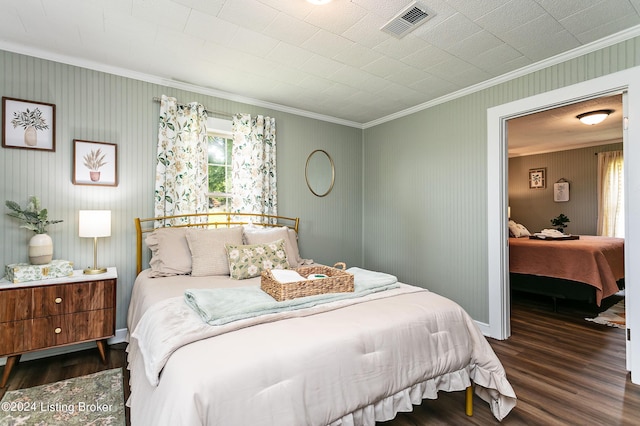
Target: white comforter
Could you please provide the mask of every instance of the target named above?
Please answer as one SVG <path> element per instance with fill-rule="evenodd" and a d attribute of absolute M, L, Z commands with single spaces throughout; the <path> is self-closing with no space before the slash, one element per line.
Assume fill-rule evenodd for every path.
<path fill-rule="evenodd" d="M 372 424 L 393 418 L 398 411 L 407 411 L 424 398 L 436 398 L 438 390 L 450 391 L 463 390 L 473 379 L 478 394 L 489 403 L 495 416 L 500 420 L 515 406 L 515 395 L 495 354 L 471 318 L 454 302 L 430 292 L 408 285 L 376 295 L 366 302 L 314 312 L 239 328 L 207 338 L 184 339 L 185 346 L 150 347 L 159 343 L 144 340 L 144 335 L 155 327 L 145 326 L 148 331 L 136 330 L 145 313 L 164 310 L 149 308 L 162 300 L 180 296 L 186 288 L 205 287 L 215 280 L 220 286 L 259 285 L 259 280 L 241 281 L 186 277 L 146 279 L 144 271 L 136 282 L 129 314 L 129 329 L 142 340 L 147 359 L 161 359 L 158 363 L 146 362 L 137 339 L 131 339 L 129 350 L 131 395 L 129 402 L 132 425 L 305 425 Z M 155 324 L 169 343 L 178 340 L 171 337 L 183 332 L 178 329 L 163 329 L 168 323 L 161 320 Z M 173 312 L 165 309 L 170 318 Z M 168 321 L 178 325 L 182 321 Z"/>

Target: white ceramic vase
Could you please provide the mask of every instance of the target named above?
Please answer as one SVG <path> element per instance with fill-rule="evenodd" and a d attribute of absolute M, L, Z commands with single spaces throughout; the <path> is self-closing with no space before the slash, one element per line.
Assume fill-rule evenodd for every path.
<path fill-rule="evenodd" d="M 36 234 L 30 239 L 28 251 L 30 263 L 36 265 L 48 264 L 52 261 L 53 253 L 53 243 L 51 237 L 46 234 Z"/>

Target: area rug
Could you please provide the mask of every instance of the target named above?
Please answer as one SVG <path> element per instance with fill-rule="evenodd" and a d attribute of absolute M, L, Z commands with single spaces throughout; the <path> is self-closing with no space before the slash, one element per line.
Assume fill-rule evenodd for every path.
<path fill-rule="evenodd" d="M 614 305 L 602 312 L 595 318 L 584 318 L 588 321 L 591 321 L 596 323 L 624 329 L 626 324 L 625 311 L 625 299 L 622 299 Z"/>
<path fill-rule="evenodd" d="M 122 369 L 119 368 L 30 388 L 8 391 L 0 402 L 0 425 L 5 426 L 30 425 L 46 426 L 69 425 L 93 425 L 97 426 L 110 425 L 125 426 L 125 417 Z"/>

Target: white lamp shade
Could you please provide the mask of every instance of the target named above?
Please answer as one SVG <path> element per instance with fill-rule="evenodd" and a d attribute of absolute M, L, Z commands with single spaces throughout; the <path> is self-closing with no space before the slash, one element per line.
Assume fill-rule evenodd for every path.
<path fill-rule="evenodd" d="M 85 237 L 89 238 L 100 237 L 107 237 L 111 236 L 111 210 L 79 210 L 79 237 Z"/>

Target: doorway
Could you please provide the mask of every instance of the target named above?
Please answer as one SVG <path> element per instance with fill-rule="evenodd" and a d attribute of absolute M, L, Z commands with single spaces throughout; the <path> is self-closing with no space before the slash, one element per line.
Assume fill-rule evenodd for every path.
<path fill-rule="evenodd" d="M 487 115 L 488 137 L 487 154 L 488 188 L 488 236 L 489 332 L 490 337 L 505 339 L 510 336 L 510 302 L 508 282 L 507 173 L 508 158 L 506 144 L 506 123 L 509 119 L 526 115 L 536 111 L 541 111 L 627 90 L 626 117 L 640 116 L 640 85 L 633 82 L 640 82 L 640 67 L 634 68 L 494 107 L 489 109 Z M 640 126 L 624 128 L 625 138 L 624 148 L 626 192 L 624 199 L 628 200 L 625 210 L 627 229 L 625 245 L 625 271 L 627 291 L 627 326 L 629 330 L 640 323 L 640 311 L 634 307 L 640 306 L 640 296 L 635 294 L 635 277 L 640 277 L 640 266 L 630 261 L 640 255 L 640 223 L 635 226 L 636 220 L 640 222 L 640 166 L 633 168 L 635 162 L 640 163 L 640 144 L 631 141 L 640 141 Z M 628 344 L 627 359 L 633 383 L 640 383 L 640 356 L 632 357 L 633 352 L 640 354 L 640 339 L 635 339 Z"/>

